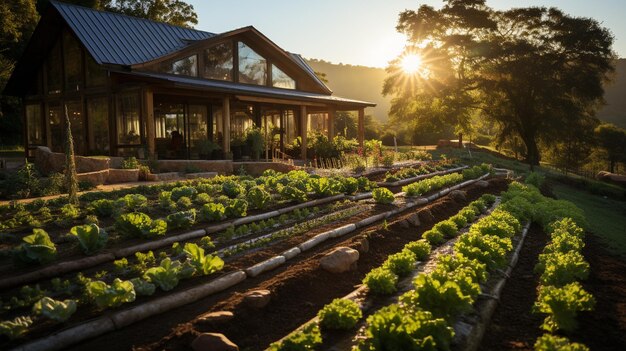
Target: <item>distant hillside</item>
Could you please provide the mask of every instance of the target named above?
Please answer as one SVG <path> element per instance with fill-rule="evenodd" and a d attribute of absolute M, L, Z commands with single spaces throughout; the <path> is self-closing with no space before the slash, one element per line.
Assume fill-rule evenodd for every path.
<path fill-rule="evenodd" d="M 386 73 L 384 69 L 331 63 L 322 60 L 308 59 L 309 64 L 317 71 L 327 74 L 328 84 L 336 95 L 344 97 L 374 102 L 378 104 L 375 108 L 370 109 L 365 113 L 372 114 L 378 121 L 387 121 L 391 98 L 382 96 L 382 88 Z M 601 120 L 613 123 L 626 129 L 626 59 L 619 59 L 616 64 L 616 73 L 612 82 L 607 85 L 605 99 L 607 104 L 599 111 L 598 116 Z"/>

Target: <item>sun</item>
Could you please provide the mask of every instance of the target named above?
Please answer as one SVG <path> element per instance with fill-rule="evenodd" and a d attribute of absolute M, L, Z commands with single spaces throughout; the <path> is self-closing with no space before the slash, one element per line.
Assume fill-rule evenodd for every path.
<path fill-rule="evenodd" d="M 422 59 L 419 55 L 415 54 L 405 54 L 401 60 L 401 66 L 403 71 L 407 74 L 414 74 L 418 72 L 422 67 Z"/>

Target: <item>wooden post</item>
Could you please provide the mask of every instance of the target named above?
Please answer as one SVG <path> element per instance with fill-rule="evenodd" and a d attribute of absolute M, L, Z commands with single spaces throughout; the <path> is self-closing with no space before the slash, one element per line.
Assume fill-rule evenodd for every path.
<path fill-rule="evenodd" d="M 267 162 L 269 159 L 269 147 L 270 141 L 268 138 L 268 116 L 266 115 L 262 118 L 264 118 L 264 122 L 265 138 L 264 136 L 265 144 L 265 158 Z"/>
<path fill-rule="evenodd" d="M 335 129 L 334 125 L 336 113 L 336 110 L 334 106 L 329 106 L 328 115 L 328 139 L 332 141 L 335 135 Z"/>
<path fill-rule="evenodd" d="M 146 140 L 148 152 L 148 157 L 151 158 L 155 156 L 156 152 L 155 140 L 156 136 L 155 128 L 154 111 L 154 106 L 153 91 L 148 88 L 144 90 L 144 106 L 146 125 Z"/>
<path fill-rule="evenodd" d="M 300 127 L 301 135 L 301 157 L 304 162 L 307 158 L 307 140 L 308 126 L 307 109 L 305 105 L 301 106 L 300 115 L 300 121 L 301 129 Z"/>
<path fill-rule="evenodd" d="M 225 155 L 231 151 L 230 146 L 230 102 L 228 97 L 223 98 L 222 119 L 222 124 L 223 134 L 222 138 L 223 142 L 222 148 L 225 154 Z"/>
<path fill-rule="evenodd" d="M 364 129 L 365 131 L 364 124 L 364 108 L 360 108 L 358 111 L 358 142 L 361 149 L 364 145 Z"/>

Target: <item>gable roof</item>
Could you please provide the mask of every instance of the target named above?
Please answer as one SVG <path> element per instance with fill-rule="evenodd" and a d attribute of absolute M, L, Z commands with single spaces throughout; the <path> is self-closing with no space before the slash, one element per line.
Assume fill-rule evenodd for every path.
<path fill-rule="evenodd" d="M 131 65 L 149 61 L 179 50 L 188 45 L 190 41 L 202 40 L 215 36 L 215 34 L 207 32 L 120 14 L 102 11 L 55 1 L 49 1 L 59 13 L 83 44 L 97 63 L 102 64 Z"/>

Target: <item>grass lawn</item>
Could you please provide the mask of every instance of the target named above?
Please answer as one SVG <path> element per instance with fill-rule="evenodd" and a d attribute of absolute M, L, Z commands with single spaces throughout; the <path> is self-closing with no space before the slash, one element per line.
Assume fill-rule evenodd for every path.
<path fill-rule="evenodd" d="M 590 225 L 590 230 L 604 242 L 611 251 L 626 257 L 626 201 L 620 201 L 593 195 L 585 191 L 580 190 L 561 184 L 553 184 L 553 191 L 558 198 L 570 201 L 585 211 L 587 219 Z"/>

